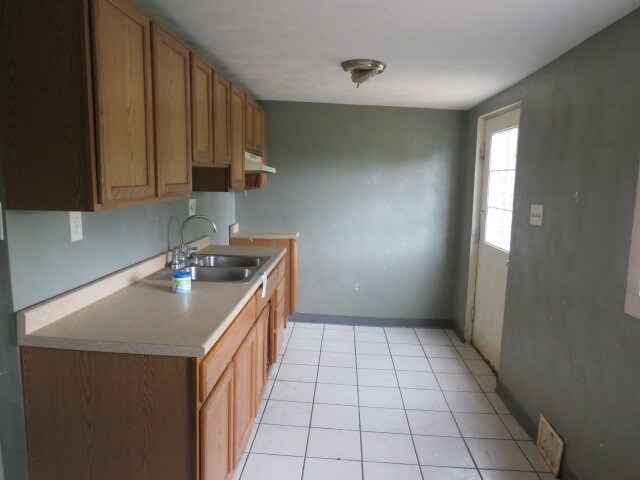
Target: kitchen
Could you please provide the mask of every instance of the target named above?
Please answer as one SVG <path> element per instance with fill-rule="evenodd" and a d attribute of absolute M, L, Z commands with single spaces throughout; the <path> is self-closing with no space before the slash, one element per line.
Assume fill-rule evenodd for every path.
<path fill-rule="evenodd" d="M 636 2 L 613 2 L 609 9 L 593 4 L 593 17 L 573 36 L 504 83 L 476 95 L 467 83 L 438 91 L 447 102 L 411 103 L 401 95 L 418 98 L 414 85 L 405 85 L 390 102 L 382 99 L 386 82 L 402 82 L 400 63 L 380 54 L 388 69 L 356 89 L 339 64 L 351 50 L 335 50 L 336 62 L 316 73 L 308 63 L 271 79 L 267 71 L 278 66 L 279 44 L 267 62 L 248 68 L 231 46 L 252 50 L 237 38 L 247 33 L 232 22 L 213 35 L 230 38 L 224 44 L 195 36 L 210 27 L 202 5 L 191 10 L 179 2 L 144 1 L 139 8 L 164 25 L 162 35 L 177 36 L 191 68 L 191 50 L 203 61 L 214 83 L 218 74 L 257 102 L 239 110 L 245 117 L 263 109 L 266 121 L 252 133 L 268 128 L 261 155 L 276 174 L 239 175 L 227 177 L 230 167 L 203 166 L 192 150 L 187 170 L 168 169 L 175 179 L 157 183 L 152 176 L 146 193 L 138 188 L 136 205 L 120 208 L 95 207 L 123 197 L 95 181 L 91 157 L 119 142 L 102 143 L 100 135 L 123 135 L 117 130 L 95 131 L 88 120 L 88 105 L 99 105 L 97 77 L 82 85 L 67 82 L 80 71 L 68 55 L 94 59 L 81 37 L 84 28 L 66 28 L 65 13 L 77 26 L 88 20 L 78 10 L 93 2 L 70 2 L 66 12 L 14 5 L 3 10 L 4 34 L 33 44 L 36 26 L 51 40 L 36 42 L 42 74 L 23 67 L 17 82 L 2 84 L 15 100 L 3 97 L 3 112 L 26 113 L 15 125 L 15 114 L 3 115 L 1 201 L 5 226 L 0 247 L 2 295 L 2 413 L 0 441 L 5 478 L 25 479 L 28 463 L 16 313 L 169 251 L 180 245 L 180 226 L 191 212 L 188 198 L 195 199 L 196 210 L 217 224 L 216 234 L 206 222 L 192 222 L 186 229 L 187 243 L 209 234 L 213 245 L 228 245 L 235 238 L 228 227 L 238 223 L 241 234 L 301 234 L 297 240 L 297 305 L 284 335 L 295 340 L 298 324 L 322 325 L 327 337 L 340 337 L 330 325 L 353 324 L 356 345 L 361 327 L 444 328 L 458 333 L 447 340 L 453 346 L 468 333 L 468 280 L 473 247 L 478 118 L 521 102 L 518 167 L 501 358 L 498 373 L 498 394 L 534 440 L 540 412 L 547 416 L 566 442 L 563 478 L 601 478 L 612 468 L 616 478 L 633 478 L 639 467 L 631 453 L 637 445 L 637 389 L 638 357 L 632 345 L 639 333 L 637 321 L 623 312 L 639 154 L 637 32 L 639 18 Z M 168 148 L 143 129 L 133 139 L 136 148 L 147 145 L 147 166 L 154 168 L 155 154 Z M 70 242 L 70 212 L 81 211 L 83 240 Z M 543 227 L 535 228 L 528 221 L 532 204 L 545 204 Z M 423 468 L 406 468 L 426 479 L 439 466 L 420 462 Z M 263 5 L 245 19 L 244 25 L 269 25 L 253 17 L 274 5 Z M 554 12 L 569 32 L 574 25 L 568 11 Z M 302 23 L 277 37 L 286 43 L 307 23 Z M 193 193 L 178 184 L 180 174 L 191 175 Z M 330 34 L 312 31 L 300 42 L 316 42 Z M 155 85 L 148 92 L 148 106 L 160 105 Z M 331 18 L 340 8 L 328 4 L 318 15 Z M 422 89 L 436 91 L 437 78 L 426 77 Z M 204 145 L 216 163 L 216 146 L 188 141 L 183 145 Z M 190 104 L 183 102 L 188 123 L 196 123 Z M 474 464 L 465 475 L 490 475 Z M 13 161 L 25 157 L 38 162 L 31 168 Z M 300 332 L 300 340 L 316 341 L 317 333 Z M 605 414 L 627 410 L 632 419 Z M 7 23 L 16 8 L 25 17 Z M 360 455 L 361 478 L 370 476 Z M 248 284 L 258 293 L 260 279 Z M 166 194 L 180 199 L 152 200 Z M 522 473 L 521 478 L 536 478 L 534 472 Z M 33 30 L 17 28 L 34 22 Z M 546 17 L 532 6 L 530 13 Z M 234 165 L 243 167 L 241 154 Z M 297 98 L 284 95 L 293 89 Z"/>

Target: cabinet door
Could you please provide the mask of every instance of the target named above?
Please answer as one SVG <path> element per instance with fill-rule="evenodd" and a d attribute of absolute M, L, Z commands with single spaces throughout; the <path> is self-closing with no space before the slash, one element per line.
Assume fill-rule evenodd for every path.
<path fill-rule="evenodd" d="M 255 101 L 247 95 L 245 98 L 245 147 L 247 150 L 251 150 L 255 151 L 256 147 L 255 128 Z"/>
<path fill-rule="evenodd" d="M 249 438 L 255 413 L 255 400 L 254 387 L 255 383 L 256 333 L 253 327 L 249 332 L 236 352 L 233 362 L 234 366 L 235 414 L 235 426 L 234 430 L 235 446 L 234 450 L 235 454 L 234 458 L 236 463 L 239 461 Z"/>
<path fill-rule="evenodd" d="M 231 92 L 231 155 L 230 178 L 230 190 L 240 190 L 244 188 L 244 153 L 245 149 L 244 134 L 245 95 L 241 90 L 232 85 Z"/>
<path fill-rule="evenodd" d="M 266 115 L 264 109 L 258 104 L 254 102 L 255 108 L 254 133 L 255 141 L 255 147 L 256 151 L 259 155 L 263 156 L 263 163 L 266 163 L 265 156 L 264 139 L 265 141 L 265 125 Z"/>
<path fill-rule="evenodd" d="M 269 305 L 267 305 L 258 318 L 255 325 L 256 337 L 256 364 L 255 387 L 255 407 L 260 405 L 264 388 L 267 382 L 268 350 L 268 330 L 270 311 Z"/>
<path fill-rule="evenodd" d="M 153 24 L 153 58 L 155 123 L 156 127 L 155 136 L 156 159 L 158 186 L 158 196 L 184 195 L 191 192 L 191 125 L 189 48 L 157 24 Z"/>
<path fill-rule="evenodd" d="M 218 164 L 229 165 L 231 162 L 231 110 L 231 84 L 227 79 L 218 73 L 214 71 L 214 105 L 213 109 L 214 119 L 213 125 L 214 129 L 214 161 Z"/>
<path fill-rule="evenodd" d="M 200 411 L 200 480 L 226 480 L 232 477 L 235 465 L 234 452 L 234 366 L 231 362 L 220 378 Z"/>
<path fill-rule="evenodd" d="M 213 71 L 209 65 L 195 53 L 191 52 L 191 104 L 193 159 L 193 163 L 209 165 L 214 163 L 213 139 Z"/>
<path fill-rule="evenodd" d="M 107 204 L 154 197 L 156 193 L 153 134 L 153 111 L 152 92 L 150 19 L 127 0 L 94 0 L 92 4 L 93 64 L 94 68 L 97 168 L 100 203 Z"/>

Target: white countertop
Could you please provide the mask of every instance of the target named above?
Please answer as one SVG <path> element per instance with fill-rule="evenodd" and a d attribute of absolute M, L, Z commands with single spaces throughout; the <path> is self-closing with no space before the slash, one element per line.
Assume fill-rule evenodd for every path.
<path fill-rule="evenodd" d="M 261 277 L 255 277 L 248 283 L 192 282 L 192 292 L 185 294 L 172 293 L 172 280 L 153 280 L 146 278 L 139 280 L 85 306 L 50 322 L 46 322 L 48 307 L 52 317 L 62 308 L 55 303 L 65 302 L 64 295 L 18 312 L 19 345 L 80 350 L 160 355 L 196 357 L 205 355 L 217 341 L 261 284 Z M 269 274 L 284 255 L 285 250 L 280 248 L 209 246 L 198 252 L 209 254 L 251 255 L 271 257 L 260 269 Z M 96 287 L 99 282 L 113 281 L 118 275 L 128 273 L 123 271 L 70 292 L 77 298 L 83 298 L 97 291 Z M 30 315 L 39 319 L 29 324 Z M 37 328 L 29 327 L 35 324 Z"/>

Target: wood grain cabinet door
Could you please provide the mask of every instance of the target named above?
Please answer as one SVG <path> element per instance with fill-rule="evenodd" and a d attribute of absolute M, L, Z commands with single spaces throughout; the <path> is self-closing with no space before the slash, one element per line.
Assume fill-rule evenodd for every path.
<path fill-rule="evenodd" d="M 253 327 L 249 332 L 236 352 L 233 362 L 234 366 L 235 418 L 235 427 L 234 431 L 235 445 L 235 463 L 239 461 L 243 453 L 251 432 L 252 425 L 255 414 L 255 397 L 254 390 L 255 380 L 256 346 L 256 333 Z"/>
<path fill-rule="evenodd" d="M 213 123 L 214 133 L 214 160 L 216 164 L 227 165 L 231 164 L 231 122 L 230 118 L 231 112 L 231 84 L 227 79 L 217 72 L 214 72 L 214 104 L 213 111 L 214 119 Z"/>
<path fill-rule="evenodd" d="M 214 163 L 213 138 L 213 70 L 203 59 L 193 52 L 191 52 L 191 99 L 193 162 L 197 164 L 209 165 Z"/>
<path fill-rule="evenodd" d="M 264 153 L 265 119 L 265 113 L 262 107 L 257 103 L 257 102 L 253 104 L 255 105 L 254 114 L 255 115 L 254 122 L 254 127 L 255 149 L 257 153 L 263 157 L 263 164 L 264 162 Z"/>
<path fill-rule="evenodd" d="M 270 309 L 268 304 L 262 311 L 257 320 L 254 327 L 256 332 L 256 361 L 255 388 L 255 406 L 260 405 L 264 388 L 267 382 L 268 352 L 268 334 Z"/>
<path fill-rule="evenodd" d="M 190 194 L 191 190 L 191 162 L 192 161 L 190 83 L 189 50 L 187 46 L 154 22 L 152 35 L 155 121 L 155 143 L 158 186 L 158 197 Z"/>
<path fill-rule="evenodd" d="M 231 478 L 235 468 L 234 447 L 234 407 L 235 397 L 234 386 L 235 382 L 234 367 L 233 362 L 228 365 L 200 411 L 200 480 L 227 480 Z"/>
<path fill-rule="evenodd" d="M 156 193 L 153 134 L 153 112 L 152 91 L 150 19 L 127 0 L 96 0 L 92 2 L 92 24 L 94 81 L 96 112 L 97 171 L 100 203 L 105 204 L 154 197 Z"/>
<path fill-rule="evenodd" d="M 232 85 L 231 92 L 231 155 L 230 178 L 230 190 L 242 190 L 244 187 L 244 161 L 245 143 L 244 138 L 245 122 L 244 118 L 245 112 L 245 95 L 241 90 Z"/>
<path fill-rule="evenodd" d="M 245 147 L 247 150 L 256 151 L 255 124 L 255 102 L 252 98 L 247 95 L 245 98 Z"/>

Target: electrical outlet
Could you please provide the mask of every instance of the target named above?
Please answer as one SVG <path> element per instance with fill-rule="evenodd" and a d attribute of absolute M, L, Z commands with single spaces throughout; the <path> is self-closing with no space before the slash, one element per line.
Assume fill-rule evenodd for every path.
<path fill-rule="evenodd" d="M 83 235 L 82 222 L 81 212 L 69 212 L 70 222 L 70 232 L 71 242 L 75 242 L 83 239 Z"/>
<path fill-rule="evenodd" d="M 189 201 L 189 210 L 188 215 L 191 216 L 196 214 L 196 199 L 194 198 L 190 198 Z"/>
<path fill-rule="evenodd" d="M 543 205 L 536 205 L 532 204 L 530 212 L 530 224 L 537 226 L 542 226 L 543 222 Z"/>
<path fill-rule="evenodd" d="M 2 241 L 4 240 L 4 236 L 3 217 L 2 204 L 0 201 L 0 241 Z"/>

